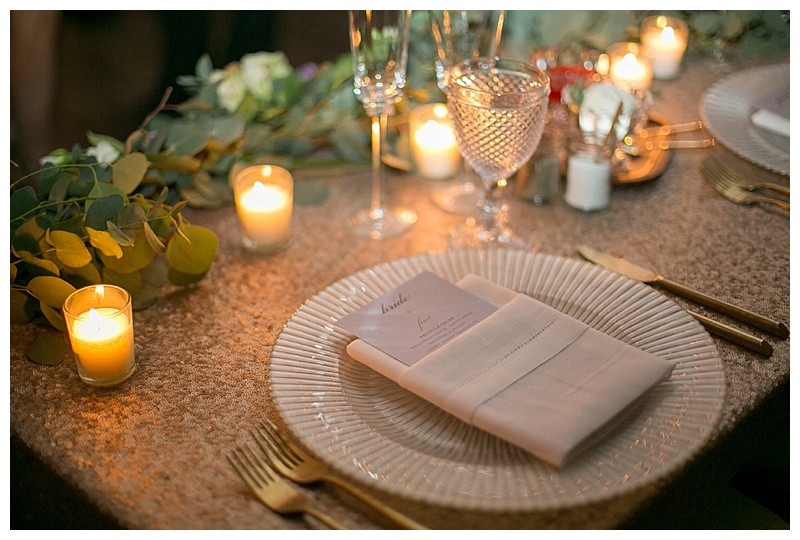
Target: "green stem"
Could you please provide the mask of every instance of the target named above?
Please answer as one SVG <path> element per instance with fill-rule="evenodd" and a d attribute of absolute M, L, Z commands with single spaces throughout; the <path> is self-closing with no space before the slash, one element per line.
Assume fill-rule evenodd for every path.
<path fill-rule="evenodd" d="M 91 168 L 96 182 L 98 180 L 96 172 L 94 168 L 102 164 L 99 163 L 95 163 L 93 164 L 72 164 L 54 165 L 50 167 L 45 167 L 34 172 L 26 175 L 22 177 L 11 183 L 10 187 L 13 188 L 17 185 L 25 180 L 30 178 L 38 174 L 48 171 L 59 169 L 69 168 L 74 167 L 86 167 Z"/>
<path fill-rule="evenodd" d="M 36 206 L 36 207 L 13 219 L 12 219 L 10 223 L 13 223 L 18 220 L 22 220 L 31 214 L 34 214 L 43 209 L 55 206 L 66 204 L 70 204 L 75 203 L 82 202 L 89 199 L 91 197 L 86 196 L 84 197 L 74 198 L 62 201 L 53 201 L 41 203 Z"/>

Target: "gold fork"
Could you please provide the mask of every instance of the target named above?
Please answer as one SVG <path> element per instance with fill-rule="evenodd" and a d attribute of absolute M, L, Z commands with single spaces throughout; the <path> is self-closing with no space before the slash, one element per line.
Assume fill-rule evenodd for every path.
<path fill-rule="evenodd" d="M 230 463 L 239 475 L 252 490 L 260 501 L 274 511 L 281 514 L 296 513 L 305 513 L 314 517 L 332 529 L 344 529 L 344 527 L 332 518 L 308 505 L 303 494 L 273 471 L 266 463 L 249 448 L 245 447 L 235 449 L 227 458 Z"/>
<path fill-rule="evenodd" d="M 755 194 L 745 190 L 732 182 L 729 178 L 712 169 L 705 161 L 701 167 L 701 172 L 708 183 L 718 192 L 725 197 L 733 202 L 744 205 L 759 204 L 769 204 L 777 206 L 789 212 L 789 204 L 779 200 Z"/>
<path fill-rule="evenodd" d="M 751 182 L 738 174 L 721 163 L 715 157 L 707 157 L 703 164 L 707 164 L 710 171 L 714 171 L 720 175 L 729 178 L 735 184 L 748 191 L 754 191 L 764 189 L 770 190 L 790 197 L 790 188 L 778 184 L 766 182 Z"/>
<path fill-rule="evenodd" d="M 261 426 L 252 431 L 252 435 L 275 469 L 289 479 L 302 484 L 321 481 L 335 485 L 345 490 L 362 502 L 400 526 L 407 529 L 427 529 L 412 519 L 388 506 L 366 493 L 342 480 L 332 473 L 327 465 L 313 458 L 282 434 L 274 423 L 266 419 Z"/>

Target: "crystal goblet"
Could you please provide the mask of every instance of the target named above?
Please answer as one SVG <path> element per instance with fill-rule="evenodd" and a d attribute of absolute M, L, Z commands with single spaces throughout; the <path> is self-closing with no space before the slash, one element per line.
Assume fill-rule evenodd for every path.
<path fill-rule="evenodd" d="M 450 70 L 447 87 L 448 107 L 453 118 L 458 148 L 467 164 L 475 170 L 482 180 L 484 193 L 475 218 L 451 231 L 449 241 L 450 247 L 503 246 L 526 249 L 533 247 L 531 237 L 514 233 L 508 222 L 507 208 L 502 199 L 502 192 L 508 178 L 530 159 L 541 139 L 548 110 L 549 80 L 546 74 L 534 65 L 514 60 L 482 57 L 461 62 Z"/>

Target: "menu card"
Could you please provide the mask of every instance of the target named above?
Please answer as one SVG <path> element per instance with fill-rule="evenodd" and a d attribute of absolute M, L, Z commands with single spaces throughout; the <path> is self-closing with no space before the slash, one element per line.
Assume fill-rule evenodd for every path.
<path fill-rule="evenodd" d="M 494 305 L 430 272 L 425 271 L 366 305 L 340 319 L 337 324 L 347 331 L 406 365 L 410 366 L 472 327 L 496 311 Z"/>

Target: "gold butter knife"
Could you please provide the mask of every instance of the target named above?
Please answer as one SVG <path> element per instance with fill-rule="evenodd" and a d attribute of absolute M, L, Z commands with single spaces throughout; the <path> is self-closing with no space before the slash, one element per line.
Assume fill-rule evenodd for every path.
<path fill-rule="evenodd" d="M 580 245 L 576 248 L 580 254 L 589 261 L 626 276 L 632 279 L 663 288 L 690 300 L 694 301 L 730 316 L 735 319 L 775 335 L 783 339 L 787 338 L 789 334 L 788 328 L 782 323 L 692 289 L 664 277 L 652 271 L 624 259 L 612 256 L 584 245 Z"/>

